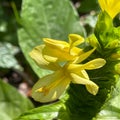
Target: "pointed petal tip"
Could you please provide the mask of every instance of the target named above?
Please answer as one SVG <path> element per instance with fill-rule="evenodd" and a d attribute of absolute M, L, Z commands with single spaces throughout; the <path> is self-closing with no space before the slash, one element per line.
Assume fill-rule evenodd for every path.
<path fill-rule="evenodd" d="M 99 87 L 97 84 L 90 80 L 85 78 L 83 78 L 77 75 L 78 74 L 71 73 L 71 77 L 73 78 L 72 82 L 76 84 L 81 84 L 85 85 L 88 92 L 94 95 L 96 95 L 98 93 Z"/>
<path fill-rule="evenodd" d="M 72 46 L 76 46 L 84 42 L 84 38 L 81 36 L 77 34 L 69 34 L 69 41 Z"/>
<path fill-rule="evenodd" d="M 106 60 L 102 58 L 98 58 L 96 59 L 98 62 L 98 68 L 99 68 L 103 67 L 106 63 Z"/>
<path fill-rule="evenodd" d="M 99 89 L 98 84 L 97 86 L 94 82 L 93 84 L 87 85 L 86 84 L 86 88 L 90 94 L 91 93 L 92 95 L 96 95 L 97 94 Z"/>

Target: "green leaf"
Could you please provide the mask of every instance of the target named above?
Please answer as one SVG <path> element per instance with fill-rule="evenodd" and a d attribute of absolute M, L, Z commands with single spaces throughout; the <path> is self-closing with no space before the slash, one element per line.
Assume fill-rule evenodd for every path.
<path fill-rule="evenodd" d="M 22 115 L 17 119 L 15 120 L 51 120 L 56 119 L 65 120 L 69 120 L 69 115 L 68 117 L 66 110 L 65 112 L 65 107 L 63 103 L 59 101 L 59 102 L 54 103 L 49 105 L 44 105 L 44 106 L 33 109 L 27 112 Z"/>
<path fill-rule="evenodd" d="M 98 19 L 95 29 L 95 33 L 100 33 L 98 32 L 102 33 L 103 31 L 107 31 L 108 29 L 108 32 L 110 28 L 114 26 L 113 25 L 112 18 L 105 12 L 101 12 L 98 17 Z"/>
<path fill-rule="evenodd" d="M 0 68 L 10 68 L 21 69 L 21 67 L 18 63 L 14 55 L 19 51 L 19 49 L 11 44 L 6 42 L 2 43 L 0 43 Z"/>
<path fill-rule="evenodd" d="M 106 37 L 109 37 L 110 38 L 108 34 L 110 31 L 111 33 L 111 29 L 113 29 L 113 25 L 112 18 L 105 12 L 101 12 L 98 17 L 97 23 L 94 31 L 95 35 L 103 48 L 108 42 L 108 40 L 106 40 Z"/>
<path fill-rule="evenodd" d="M 99 15 L 97 23 L 95 29 L 94 34 L 95 32 L 95 35 L 99 42 L 102 48 L 101 49 L 102 52 L 106 50 L 105 49 L 107 50 L 107 55 L 109 51 L 115 48 L 119 47 L 120 36 L 119 32 L 120 34 L 120 27 L 114 27 L 113 21 L 111 17 L 105 12 L 101 12 Z"/>
<path fill-rule="evenodd" d="M 28 54 L 33 48 L 34 47 L 43 43 L 42 38 L 47 37 L 55 39 L 67 40 L 68 38 L 68 34 L 73 33 L 82 34 L 80 35 L 84 36 L 85 32 L 79 21 L 79 17 L 77 13 L 71 4 L 69 0 L 34 0 L 36 1 L 30 0 L 23 0 L 22 9 L 22 15 L 21 13 L 22 22 L 24 29 L 20 29 L 18 32 L 19 38 L 19 42 L 22 50 L 26 58 L 35 72 L 39 77 L 41 77 L 47 74 L 49 72 L 45 70 L 45 71 L 38 67 L 31 59 Z"/>
<path fill-rule="evenodd" d="M 4 81 L 0 80 L 0 120 L 12 120 L 17 117 L 24 112 L 28 110 L 33 108 L 33 104 L 26 98 L 18 93 L 18 91 L 14 88 L 8 84 L 3 82 Z"/>
<path fill-rule="evenodd" d="M 120 101 L 119 103 L 120 99 L 120 93 L 119 95 L 120 91 L 120 81 L 119 79 L 115 87 L 111 92 L 111 93 L 106 101 L 104 105 L 101 109 L 99 113 L 97 115 L 93 120 L 119 120 L 120 118 Z"/>

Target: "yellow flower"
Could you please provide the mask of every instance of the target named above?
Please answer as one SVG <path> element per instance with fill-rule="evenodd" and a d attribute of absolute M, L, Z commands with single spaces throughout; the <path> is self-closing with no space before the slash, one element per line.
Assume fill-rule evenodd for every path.
<path fill-rule="evenodd" d="M 111 17 L 112 18 L 114 18 L 120 11 L 120 0 L 98 0 L 102 10 L 107 12 Z"/>
<path fill-rule="evenodd" d="M 82 37 L 78 35 L 70 34 L 69 37 L 69 43 L 65 42 L 66 41 L 53 40 L 48 38 L 44 38 L 45 45 L 43 51 L 43 56 L 46 60 L 50 62 L 63 61 L 73 61 L 76 57 L 76 56 L 82 52 L 83 52 L 82 49 L 75 47 L 76 46 L 84 42 L 84 38 L 82 38 Z"/>
<path fill-rule="evenodd" d="M 85 41 L 84 40 L 81 36 L 74 34 L 70 34 L 69 37 L 69 43 L 62 41 L 49 39 L 47 38 L 44 39 L 45 44 L 43 45 L 38 46 L 34 48 L 30 55 L 40 67 L 54 71 L 53 73 L 46 76 L 42 78 L 33 86 L 32 93 L 32 97 L 37 101 L 44 102 L 48 102 L 53 101 L 59 98 L 63 92 L 64 92 L 71 82 L 76 84 L 80 84 L 85 85 L 88 92 L 94 95 L 96 95 L 99 87 L 92 81 L 90 80 L 88 75 L 86 71 L 84 70 L 88 70 L 97 69 L 101 67 L 105 64 L 105 60 L 101 58 L 98 58 L 88 62 L 84 64 L 80 63 L 88 57 L 93 53 L 95 49 L 93 49 L 87 52 L 85 52 L 81 49 L 77 47 L 75 47 Z"/>

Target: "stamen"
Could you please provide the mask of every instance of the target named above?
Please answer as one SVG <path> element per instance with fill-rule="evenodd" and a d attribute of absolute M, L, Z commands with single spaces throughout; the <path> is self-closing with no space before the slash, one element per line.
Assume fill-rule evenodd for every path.
<path fill-rule="evenodd" d="M 45 86 L 43 87 L 42 87 L 36 90 L 35 92 L 40 92 L 44 94 L 45 97 L 49 92 L 49 89 Z"/>
<path fill-rule="evenodd" d="M 63 80 L 64 76 L 60 76 L 62 77 L 60 78 L 57 80 L 56 80 L 47 86 L 42 87 L 36 90 L 36 92 L 39 92 L 44 94 L 44 96 L 48 95 L 49 91 L 53 89 L 58 85 L 59 85 L 62 80 Z"/>

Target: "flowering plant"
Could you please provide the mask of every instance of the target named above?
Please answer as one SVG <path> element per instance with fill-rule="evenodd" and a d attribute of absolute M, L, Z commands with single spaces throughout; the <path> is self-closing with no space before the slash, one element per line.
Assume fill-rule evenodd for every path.
<path fill-rule="evenodd" d="M 41 119 L 46 120 L 48 117 L 48 120 L 52 119 L 69 120 L 105 120 L 115 118 L 119 118 L 117 111 L 119 107 L 115 104 L 119 101 L 115 100 L 120 98 L 118 92 L 120 89 L 119 85 L 120 63 L 120 27 L 115 27 L 114 20 L 120 11 L 120 0 L 98 0 L 101 10 L 98 15 L 96 24 L 95 24 L 93 32 L 89 36 L 85 36 L 84 32 L 77 32 L 82 28 L 77 20 L 76 22 L 73 16 L 74 12 L 71 12 L 70 17 L 66 15 L 68 20 L 64 19 L 64 23 L 70 24 L 70 27 L 64 27 L 61 31 L 60 27 L 64 24 L 60 22 L 60 26 L 56 25 L 55 27 L 52 23 L 58 21 L 59 16 L 55 21 L 54 15 L 57 11 L 53 12 L 52 17 L 48 17 L 50 21 L 50 26 L 46 28 L 46 37 L 43 31 L 43 27 L 41 26 L 40 32 L 42 40 L 33 45 L 32 49 L 29 49 L 29 57 L 26 53 L 26 48 L 24 47 L 22 38 L 20 44 L 29 62 L 33 69 L 40 78 L 35 84 L 32 89 L 31 96 L 32 94 L 33 99 L 44 104 L 47 103 L 53 103 L 46 106 L 46 105 L 32 111 L 36 116 L 36 114 L 41 117 Z M 24 27 L 26 30 L 27 27 L 29 35 L 28 34 L 24 36 L 27 40 L 27 48 L 29 44 L 29 36 L 31 35 L 34 39 L 38 38 L 33 33 L 37 34 L 35 32 L 33 28 L 32 32 L 30 31 L 26 21 Z M 39 119 L 38 117 L 31 116 L 31 112 L 29 112 L 25 115 L 21 116 L 21 118 Z M 69 42 L 66 42 L 66 40 L 57 40 L 63 38 L 64 35 L 68 36 Z M 50 16 L 52 7 L 47 7 L 46 12 L 50 11 Z M 25 34 L 24 30 L 22 30 L 18 33 L 21 35 Z M 47 115 L 42 111 L 50 111 Z M 43 71 L 47 71 L 47 74 L 42 75 Z M 53 1 L 54 0 L 50 0 L 52 5 L 54 6 Z M 75 24 L 72 24 L 71 20 L 73 20 Z M 72 28 L 69 32 L 68 28 Z M 63 34 L 62 30 L 66 30 Z M 67 5 L 68 0 L 65 0 Z M 61 36 L 60 37 L 59 32 L 61 32 Z M 53 33 L 57 30 L 56 34 Z M 50 33 L 54 35 L 52 37 Z M 39 30 L 36 25 L 37 30 Z M 66 37 L 63 39 L 68 39 Z M 49 74 L 48 69 L 50 72 Z M 38 23 L 38 21 L 35 22 Z"/>

